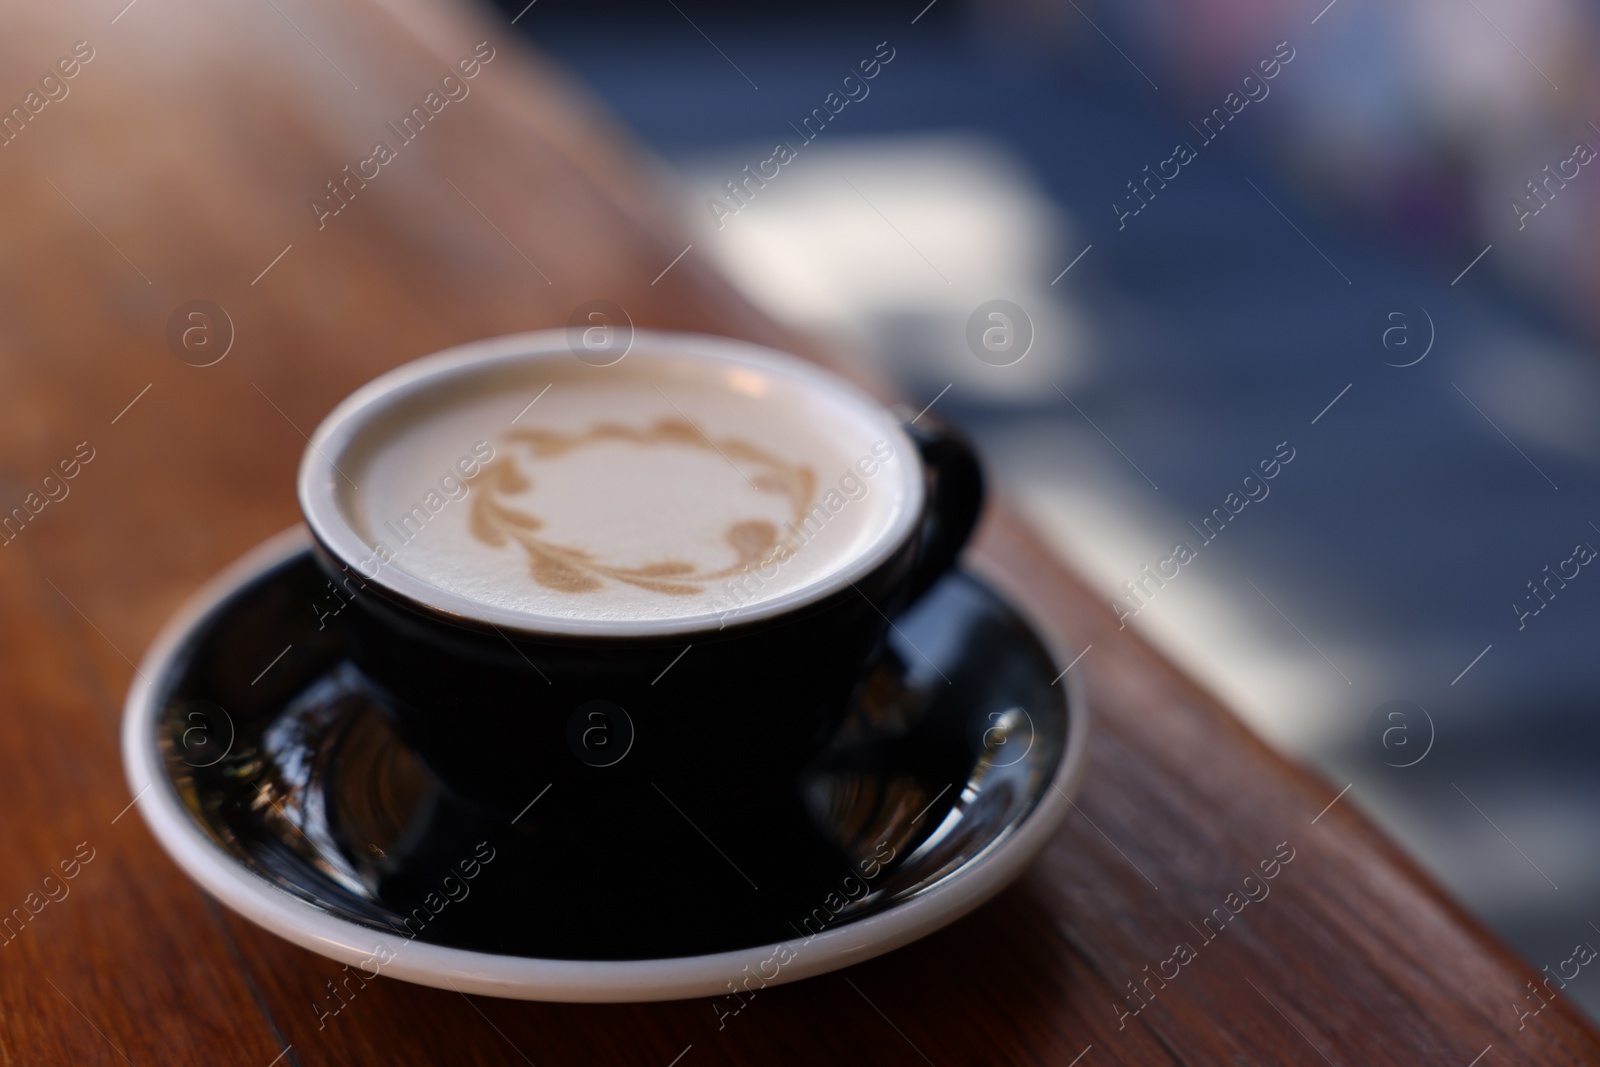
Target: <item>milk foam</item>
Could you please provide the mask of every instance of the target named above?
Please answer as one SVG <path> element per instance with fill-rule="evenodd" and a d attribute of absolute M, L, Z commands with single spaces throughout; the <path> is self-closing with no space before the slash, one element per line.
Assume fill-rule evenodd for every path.
<path fill-rule="evenodd" d="M 435 587 L 519 615 L 568 619 L 665 620 L 745 609 L 818 583 L 875 547 L 908 505 L 917 468 L 902 438 L 886 432 L 883 420 L 846 405 L 814 383 L 766 368 L 636 352 L 614 367 L 592 368 L 564 353 L 481 370 L 396 403 L 369 421 L 338 456 L 340 509 L 373 553 L 363 571 L 394 566 Z"/>

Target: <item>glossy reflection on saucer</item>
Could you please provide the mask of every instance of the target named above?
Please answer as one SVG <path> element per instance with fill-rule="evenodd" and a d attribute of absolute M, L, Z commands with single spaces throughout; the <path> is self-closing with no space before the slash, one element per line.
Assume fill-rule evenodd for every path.
<path fill-rule="evenodd" d="M 864 959 L 950 922 L 1017 876 L 1063 814 L 1082 765 L 1082 711 L 1039 638 L 979 580 L 952 572 L 896 624 L 892 654 L 869 680 L 825 751 L 775 802 L 741 811 L 742 796 L 728 795 L 724 811 L 687 810 L 655 782 L 627 782 L 572 798 L 530 781 L 527 806 L 513 818 L 455 796 L 399 739 L 373 691 L 347 658 L 338 619 L 311 610 L 328 589 L 309 553 L 290 544 L 241 572 L 158 644 L 130 701 L 125 743 L 134 788 L 154 784 L 140 808 L 168 850 L 214 894 L 271 930 L 338 959 L 354 961 L 384 945 L 387 974 L 440 985 L 542 999 L 619 1000 L 698 995 L 721 986 L 715 960 L 772 960 L 766 949 L 785 942 L 798 962 L 773 981 L 785 981 Z M 574 726 L 602 756 L 584 760 L 597 782 L 626 762 L 620 718 L 602 708 Z"/>

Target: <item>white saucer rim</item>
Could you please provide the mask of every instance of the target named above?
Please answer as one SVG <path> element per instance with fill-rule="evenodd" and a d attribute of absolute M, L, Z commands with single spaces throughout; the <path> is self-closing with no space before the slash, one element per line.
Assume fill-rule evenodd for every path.
<path fill-rule="evenodd" d="M 208 893 L 253 923 L 295 944 L 333 960 L 435 988 L 514 999 L 578 1003 L 655 1001 L 727 995 L 747 966 L 753 975 L 786 944 L 794 957 L 758 989 L 815 976 L 892 951 L 949 924 L 980 906 L 1018 878 L 1053 836 L 1081 785 L 1087 762 L 1088 713 L 1081 680 L 1066 674 L 1068 730 L 1061 760 L 1037 805 L 1009 835 L 938 885 L 875 914 L 803 939 L 698 956 L 620 961 L 559 960 L 500 955 L 412 941 L 340 918 L 289 894 L 242 865 L 198 826 L 171 786 L 153 730 L 156 680 L 165 678 L 186 638 L 245 584 L 311 546 L 309 532 L 298 524 L 258 546 L 203 586 L 166 623 L 144 657 L 126 699 L 122 731 L 123 763 L 135 806 L 166 853 Z M 1013 605 L 1057 662 L 1066 662 L 1051 635 Z M 379 950 L 393 958 L 378 965 Z"/>

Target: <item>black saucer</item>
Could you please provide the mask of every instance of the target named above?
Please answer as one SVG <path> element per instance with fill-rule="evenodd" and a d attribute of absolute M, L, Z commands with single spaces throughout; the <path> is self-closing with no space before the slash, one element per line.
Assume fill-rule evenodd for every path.
<path fill-rule="evenodd" d="M 398 739 L 358 671 L 345 659 L 339 619 L 327 617 L 326 582 L 303 549 L 268 563 L 225 590 L 151 655 L 148 684 L 130 695 L 127 752 L 135 783 L 140 750 L 150 751 L 150 777 L 232 864 L 338 920 L 442 948 L 547 960 L 664 960 L 788 941 L 880 915 L 950 883 L 1005 846 L 1041 805 L 1054 822 L 1079 770 L 1082 729 L 1051 657 L 1032 630 L 985 585 L 966 573 L 950 573 L 893 627 L 892 650 L 827 750 L 796 784 L 790 801 L 759 810 L 730 795 L 723 813 L 687 810 L 655 785 L 613 798 L 597 813 L 594 800 L 540 792 L 514 821 L 451 795 Z M 146 817 L 178 860 L 226 901 L 282 933 L 280 922 L 241 905 L 174 840 L 174 828 L 147 805 Z M 970 886 L 980 900 L 998 889 L 991 877 Z M 1030 826 L 1030 854 L 1050 828 Z"/>

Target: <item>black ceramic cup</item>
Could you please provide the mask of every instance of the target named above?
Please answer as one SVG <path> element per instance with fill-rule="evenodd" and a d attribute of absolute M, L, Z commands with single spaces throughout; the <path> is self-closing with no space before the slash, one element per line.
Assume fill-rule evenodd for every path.
<path fill-rule="evenodd" d="M 330 623 L 348 628 L 357 665 L 375 685 L 404 738 L 441 779 L 460 795 L 517 819 L 548 789 L 568 816 L 582 810 L 592 826 L 628 817 L 627 805 L 653 790 L 698 820 L 783 802 L 798 772 L 824 745 L 883 650 L 890 619 L 954 563 L 978 516 L 983 495 L 979 467 L 970 449 L 925 414 L 909 426 L 851 385 L 794 357 L 728 339 L 640 331 L 620 359 L 602 365 L 559 332 L 525 334 L 469 344 L 398 368 L 359 390 L 330 413 L 310 442 L 300 471 L 299 496 L 321 566 L 349 606 Z M 772 536 L 771 522 L 737 522 L 725 539 L 736 561 L 704 581 L 690 564 L 606 564 L 606 527 L 579 544 L 546 541 L 545 467 L 596 440 L 613 456 L 706 463 L 721 489 L 694 483 L 694 492 L 747 493 L 752 506 L 791 508 L 795 519 Z M 598 477 L 570 499 L 635 522 L 616 486 Z M 788 436 L 789 450 L 725 430 L 719 412 Z M 714 495 L 694 507 L 665 508 L 680 526 L 724 502 Z M 630 465 L 622 481 L 643 499 L 655 486 Z M 827 545 L 804 536 L 829 524 L 844 532 Z"/>

